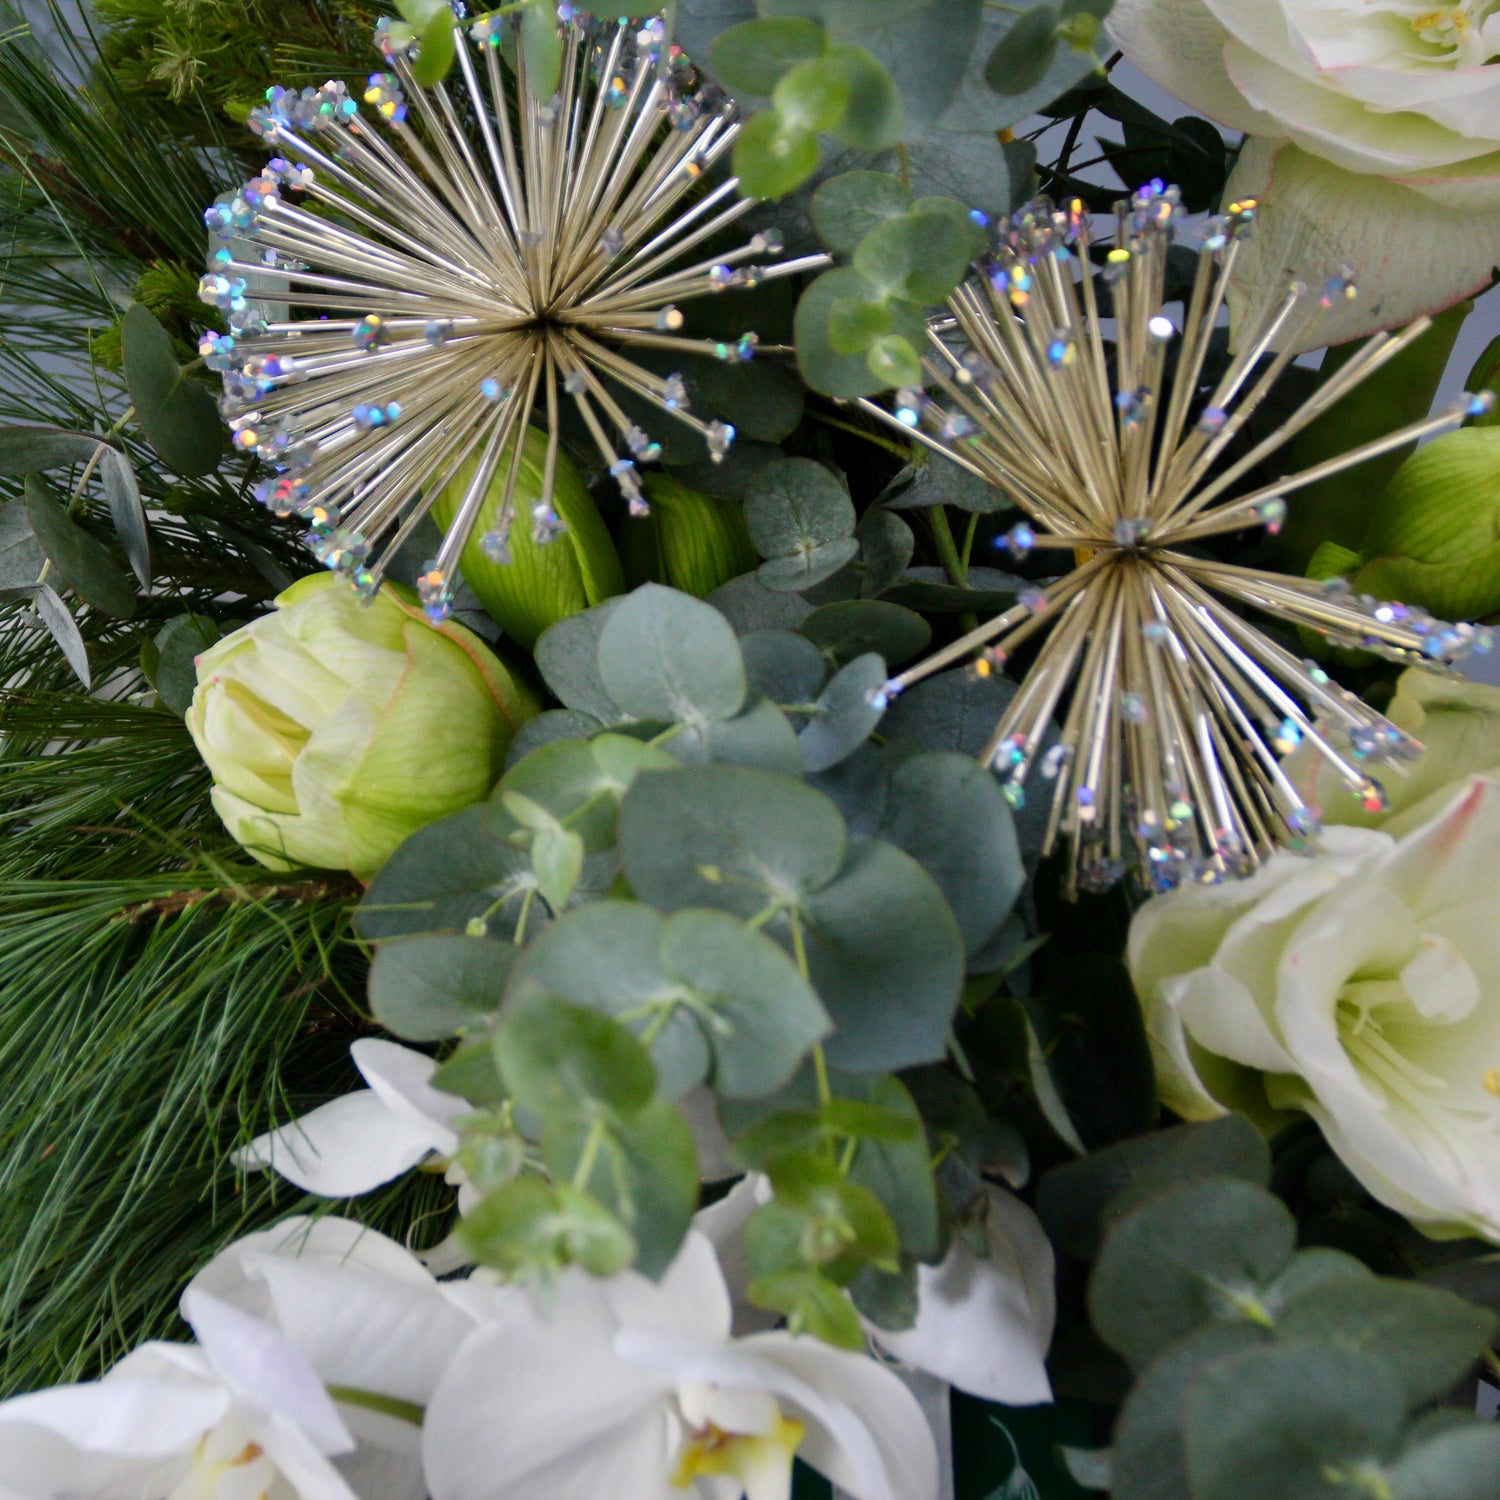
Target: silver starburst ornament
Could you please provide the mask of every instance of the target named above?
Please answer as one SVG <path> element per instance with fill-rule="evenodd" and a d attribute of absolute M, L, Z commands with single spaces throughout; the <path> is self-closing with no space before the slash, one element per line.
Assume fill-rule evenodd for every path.
<path fill-rule="evenodd" d="M 250 123 L 278 154 L 232 201 L 207 210 L 207 223 L 223 239 L 199 292 L 229 315 L 230 333 L 206 335 L 201 352 L 224 377 L 223 407 L 239 449 L 263 456 L 276 470 L 255 492 L 276 513 L 306 517 L 313 551 L 367 593 L 378 587 L 386 566 L 446 486 L 471 471 L 441 547 L 418 581 L 424 604 L 435 619 L 447 613 L 456 567 L 497 480 L 505 487 L 495 522 L 481 540 L 488 555 L 506 562 L 525 433 L 532 420 L 544 419 L 549 435 L 541 491 L 522 520 L 542 542 L 562 529 L 551 503 L 563 399 L 570 400 L 633 510 L 644 509 L 637 466 L 661 450 L 618 401 L 622 389 L 699 433 L 715 461 L 729 449 L 733 427 L 692 414 L 683 377 L 647 370 L 631 354 L 645 348 L 743 362 L 758 352 L 753 332 L 729 344 L 683 336 L 678 301 L 822 264 L 824 257 L 757 264 L 782 248 L 773 231 L 705 259 L 703 247 L 753 207 L 732 178 L 710 188 L 704 178 L 739 132 L 733 103 L 701 80 L 667 36 L 661 18 L 602 24 L 559 6 L 563 57 L 558 93 L 537 99 L 520 48 L 514 74 L 499 54 L 507 19 L 478 21 L 461 36 L 453 81 L 423 88 L 413 80 L 411 51 L 388 26 L 376 34 L 389 68 L 370 76 L 361 100 L 336 83 L 297 92 L 273 87 Z M 246 281 L 270 268 L 285 279 L 291 319 L 268 323 L 257 311 Z"/>
<path fill-rule="evenodd" d="M 1251 620 L 1262 614 L 1398 660 L 1442 666 L 1491 643 L 1488 631 L 1436 621 L 1419 609 L 1354 595 L 1342 579 L 1321 583 L 1215 560 L 1200 543 L 1256 524 L 1278 531 L 1290 492 L 1488 409 L 1492 398 L 1468 395 L 1452 410 L 1269 485 L 1246 486 L 1248 475 L 1423 332 L 1426 322 L 1373 338 L 1276 431 L 1231 456 L 1228 450 L 1294 357 L 1323 311 L 1356 292 L 1348 274 L 1312 290 L 1297 284 L 1242 332 L 1239 351 L 1210 390 L 1203 374 L 1240 244 L 1257 206 L 1241 202 L 1207 225 L 1180 319 L 1164 307 L 1167 258 L 1184 218 L 1177 192 L 1156 181 L 1117 206 L 1114 240 L 1103 256 L 1114 321 L 1112 359 L 1093 275 L 1093 226 L 1082 208 L 1037 200 L 1002 227 L 998 245 L 930 327 L 925 388 L 899 391 L 894 412 L 862 402 L 1012 498 L 1025 515 L 1002 540 L 1016 559 L 1043 548 L 1072 558 L 1071 570 L 1021 594 L 1015 606 L 885 685 L 885 698 L 966 657 L 986 673 L 1045 633 L 983 754 L 1018 805 L 1033 766 L 1051 786 L 1046 848 L 1065 838 L 1071 846 L 1071 884 L 1091 890 L 1112 884 L 1131 866 L 1155 889 L 1248 872 L 1278 845 L 1315 836 L 1319 819 L 1281 768 L 1280 757 L 1306 743 L 1327 759 L 1373 811 L 1386 797 L 1371 768 L 1382 762 L 1400 775 L 1420 745 Z"/>

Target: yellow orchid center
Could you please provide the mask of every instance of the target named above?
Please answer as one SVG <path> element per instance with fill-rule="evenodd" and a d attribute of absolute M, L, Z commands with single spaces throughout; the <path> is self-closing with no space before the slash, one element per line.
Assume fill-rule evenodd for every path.
<path fill-rule="evenodd" d="M 696 1431 L 682 1451 L 671 1481 L 677 1489 L 687 1490 L 698 1477 L 729 1477 L 741 1483 L 747 1500 L 788 1500 L 791 1490 L 792 1462 L 806 1430 L 803 1422 L 785 1417 L 778 1409 L 767 1430 L 758 1434 L 727 1433 L 712 1425 Z"/>
<path fill-rule="evenodd" d="M 230 1494 L 238 1500 L 265 1500 L 277 1476 L 276 1470 L 259 1445 L 249 1439 L 237 1423 L 231 1421 L 208 1433 L 196 1446 L 190 1468 L 173 1489 L 167 1500 L 221 1500 Z"/>

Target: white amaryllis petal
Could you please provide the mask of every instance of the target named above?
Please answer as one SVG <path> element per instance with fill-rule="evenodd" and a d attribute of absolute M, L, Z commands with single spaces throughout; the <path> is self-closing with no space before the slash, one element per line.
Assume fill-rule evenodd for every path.
<path fill-rule="evenodd" d="M 939 1377 L 966 1393 L 1015 1407 L 1049 1402 L 1053 1397 L 1045 1363 L 1055 1321 L 1056 1304 L 1053 1249 L 1033 1211 L 1013 1195 L 990 1187 L 984 1228 L 989 1254 L 977 1255 L 957 1233 L 940 1265 L 918 1267 L 918 1311 L 914 1327 L 897 1333 L 869 1327 L 876 1344 L 907 1365 Z"/>
<path fill-rule="evenodd" d="M 1250 106 L 1233 84 L 1224 65 L 1223 50 L 1229 34 L 1200 0 L 1117 0 L 1105 23 L 1109 36 L 1133 64 L 1183 103 L 1225 126 L 1252 134 L 1273 136 L 1279 133 L 1276 121 Z"/>
<path fill-rule="evenodd" d="M 370 1086 L 329 1102 L 288 1125 L 257 1138 L 235 1155 L 236 1165 L 269 1167 L 307 1191 L 326 1197 L 347 1197 L 367 1192 L 405 1173 L 432 1154 L 450 1155 L 459 1143 L 452 1121 L 471 1109 L 467 1102 L 430 1086 L 437 1065 L 431 1057 L 388 1041 L 366 1037 L 353 1043 L 350 1054 Z"/>
<path fill-rule="evenodd" d="M 1374 830 L 1330 829 L 1326 841 L 1340 850 L 1300 860 L 1278 855 L 1256 885 L 1257 907 L 1234 916 L 1202 890 L 1184 890 L 1148 903 L 1130 947 L 1132 967 L 1160 1064 L 1164 1012 L 1171 1012 L 1182 1049 L 1160 1071 L 1165 1078 L 1185 1054 L 1203 1091 L 1221 1108 L 1242 1102 L 1228 1096 L 1201 1060 L 1235 1068 L 1244 1098 L 1259 1092 L 1259 1111 L 1300 1109 L 1313 1117 L 1348 1168 L 1376 1198 L 1438 1236 L 1477 1233 L 1500 1241 L 1500 927 L 1495 916 L 1500 897 L 1500 780 L 1475 776 L 1426 823 L 1397 838 Z M 1174 996 L 1229 973 L 1230 967 L 1276 1043 L 1233 1022 L 1236 1012 L 1170 1004 Z M 1173 975 L 1167 936 L 1174 930 L 1197 932 L 1182 954 L 1184 972 Z"/>
<path fill-rule="evenodd" d="M 1357 268 L 1361 294 L 1355 301 L 1335 307 L 1321 320 L 1308 346 L 1359 337 L 1379 329 L 1401 326 L 1421 315 L 1435 313 L 1485 288 L 1500 257 L 1500 204 L 1459 212 L 1400 182 L 1346 171 L 1293 146 L 1255 139 L 1248 142 L 1226 186 L 1226 199 L 1252 197 L 1262 200 L 1256 233 L 1241 249 L 1230 291 L 1231 316 L 1238 327 L 1250 309 L 1280 298 L 1289 279 L 1300 278 L 1316 285 L 1341 262 Z M 1496 183 L 1486 179 L 1485 192 L 1495 192 Z"/>

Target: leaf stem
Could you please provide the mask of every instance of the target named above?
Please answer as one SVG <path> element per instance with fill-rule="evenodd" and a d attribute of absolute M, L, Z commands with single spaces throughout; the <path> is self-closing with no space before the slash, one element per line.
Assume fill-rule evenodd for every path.
<path fill-rule="evenodd" d="M 596 1115 L 592 1121 L 577 1165 L 572 1180 L 572 1187 L 579 1192 L 587 1192 L 589 1182 L 605 1139 L 607 1128 L 603 1115 Z"/>
<path fill-rule="evenodd" d="M 424 1423 L 425 1409 L 418 1404 L 354 1387 L 330 1384 L 326 1388 L 330 1397 L 337 1402 L 390 1416 L 419 1427 Z"/>

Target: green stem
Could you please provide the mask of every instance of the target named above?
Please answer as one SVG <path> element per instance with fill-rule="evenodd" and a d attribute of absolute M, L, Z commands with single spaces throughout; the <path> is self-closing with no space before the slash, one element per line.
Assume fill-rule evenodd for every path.
<path fill-rule="evenodd" d="M 892 439 L 819 411 L 810 411 L 806 414 L 824 425 L 852 434 L 883 448 L 899 457 L 905 462 L 911 462 L 912 454 L 909 448 Z"/>
<path fill-rule="evenodd" d="M 572 1181 L 572 1187 L 579 1192 L 586 1192 L 600 1151 L 604 1142 L 607 1127 L 602 1116 L 596 1116 L 591 1123 Z"/>
<path fill-rule="evenodd" d="M 971 512 L 965 530 L 960 559 L 966 579 L 971 562 L 973 545 L 976 535 L 979 517 L 978 512 Z"/>
<path fill-rule="evenodd" d="M 424 1423 L 425 1409 L 418 1404 L 353 1387 L 338 1385 L 328 1385 L 327 1390 L 330 1397 L 337 1402 L 390 1416 L 419 1427 Z"/>
<path fill-rule="evenodd" d="M 953 585 L 959 588 L 968 588 L 967 567 L 958 550 L 943 504 L 928 508 L 928 516 L 935 546 L 944 569 Z"/>

